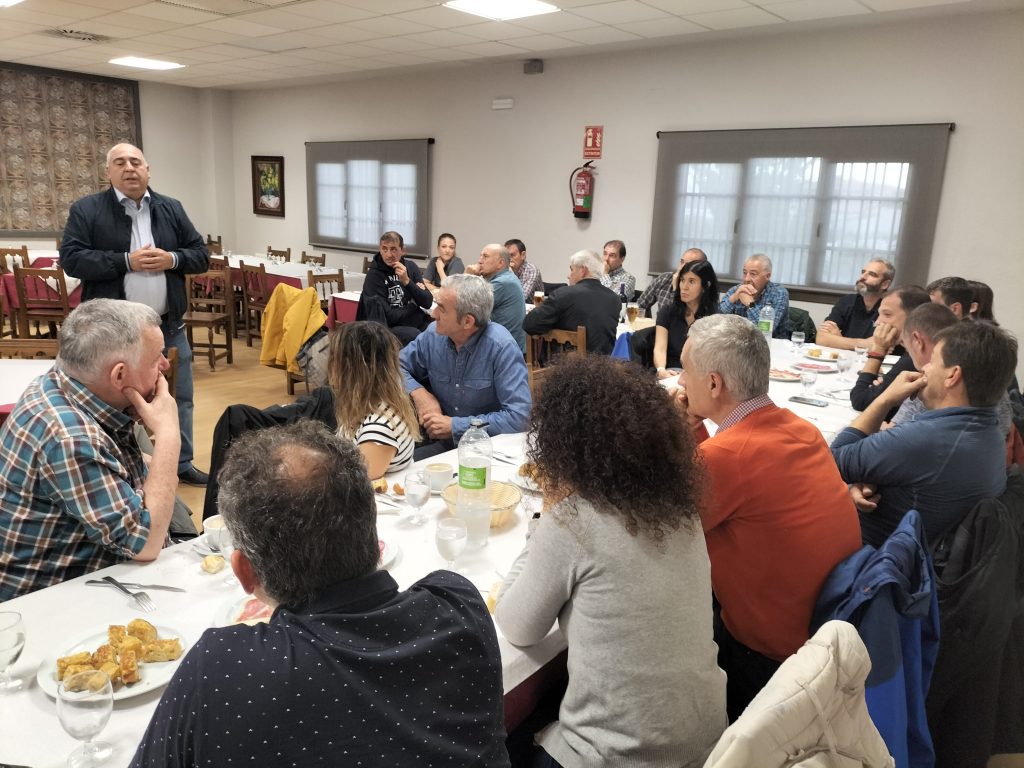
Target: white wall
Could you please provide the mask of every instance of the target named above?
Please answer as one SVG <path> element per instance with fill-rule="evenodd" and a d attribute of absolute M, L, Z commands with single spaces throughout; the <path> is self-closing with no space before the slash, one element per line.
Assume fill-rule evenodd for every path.
<path fill-rule="evenodd" d="M 223 233 L 227 246 L 238 252 L 289 246 L 297 250 L 307 246 L 304 141 L 434 136 L 433 232 L 454 231 L 463 258 L 474 259 L 483 243 L 520 236 L 549 281 L 564 280 L 566 256 L 583 246 L 598 249 L 607 238 L 623 238 L 630 249 L 626 267 L 643 274 L 649 240 L 658 130 L 769 127 L 954 121 L 930 277 L 955 273 L 989 282 L 996 291 L 996 312 L 1005 326 L 1024 332 L 1024 306 L 1015 296 L 1024 275 L 1024 155 L 1024 13 L 1017 11 L 881 26 L 764 36 L 619 54 L 547 60 L 544 74 L 524 76 L 518 63 L 468 66 L 457 70 L 297 88 L 222 93 L 142 83 L 143 137 L 156 189 L 181 199 L 200 232 Z M 586 124 L 605 125 L 605 157 L 599 161 L 594 220 L 580 223 L 570 215 L 567 175 L 580 162 L 582 131 Z M 251 205 L 250 155 L 286 156 L 286 218 L 255 217 Z M 514 97 L 515 109 L 495 112 L 489 107 L 494 97 Z M 335 262 L 358 266 L 361 256 L 328 256 Z M 828 308 L 810 306 L 819 320 Z"/>

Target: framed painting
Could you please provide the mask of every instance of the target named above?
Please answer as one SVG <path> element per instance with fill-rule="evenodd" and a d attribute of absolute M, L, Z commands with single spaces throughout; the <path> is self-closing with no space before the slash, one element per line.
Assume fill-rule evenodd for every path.
<path fill-rule="evenodd" d="M 283 156 L 251 156 L 251 162 L 253 205 L 253 213 L 257 215 L 285 217 L 284 160 Z"/>

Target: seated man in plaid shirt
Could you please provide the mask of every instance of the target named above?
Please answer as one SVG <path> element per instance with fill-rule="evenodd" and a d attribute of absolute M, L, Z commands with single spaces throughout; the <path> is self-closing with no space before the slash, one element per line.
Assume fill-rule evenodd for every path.
<path fill-rule="evenodd" d="M 159 314 L 141 303 L 96 298 L 80 305 L 66 319 L 59 334 L 60 351 L 53 369 L 33 382 L 24 393 L 0 431 L 0 602 L 127 559 L 155 560 L 164 544 L 173 512 L 180 441 L 176 404 L 161 373 L 168 368 Z M 153 433 L 155 448 L 147 466 L 133 432 L 137 420 Z"/>

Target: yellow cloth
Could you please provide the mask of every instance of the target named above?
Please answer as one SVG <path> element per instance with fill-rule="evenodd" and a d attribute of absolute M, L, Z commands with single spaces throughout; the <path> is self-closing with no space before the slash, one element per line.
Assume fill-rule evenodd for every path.
<path fill-rule="evenodd" d="M 263 314 L 261 327 L 262 341 L 260 356 L 261 364 L 276 367 L 286 367 L 288 371 L 298 374 L 302 372 L 296 362 L 296 356 L 303 343 L 325 324 L 326 316 L 321 308 L 318 294 L 314 288 L 299 289 L 281 282 L 275 288 Z"/>

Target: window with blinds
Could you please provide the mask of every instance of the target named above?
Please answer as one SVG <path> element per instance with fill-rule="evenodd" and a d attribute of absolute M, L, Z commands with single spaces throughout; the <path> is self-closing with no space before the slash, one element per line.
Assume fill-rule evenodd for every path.
<path fill-rule="evenodd" d="M 309 242 L 315 247 L 338 247 L 356 251 L 376 252 L 382 232 L 393 230 L 403 235 L 407 252 L 412 255 L 429 255 L 430 187 L 430 139 L 413 140 L 336 142 L 308 142 L 306 146 Z"/>
<path fill-rule="evenodd" d="M 867 260 L 881 257 L 896 264 L 899 284 L 926 280 L 951 124 L 931 125 L 661 133 L 649 269 L 654 273 L 674 268 L 681 251 L 694 246 L 703 249 L 721 276 L 739 278 L 744 260 L 754 253 L 767 253 L 773 261 L 773 280 L 791 285 L 830 290 L 850 288 Z"/>

